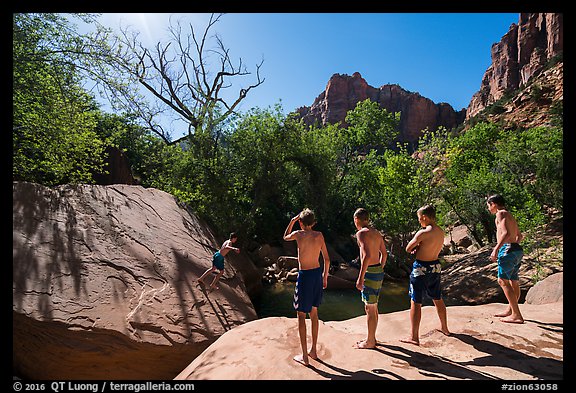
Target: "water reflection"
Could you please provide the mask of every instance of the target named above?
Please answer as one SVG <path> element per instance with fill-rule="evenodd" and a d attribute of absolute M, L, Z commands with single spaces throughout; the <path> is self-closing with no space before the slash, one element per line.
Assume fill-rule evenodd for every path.
<path fill-rule="evenodd" d="M 353 289 L 341 289 L 339 290 L 324 290 L 322 303 L 318 310 L 321 321 L 339 321 L 365 315 L 364 307 L 359 290 Z M 296 313 L 292 304 L 295 282 L 279 282 L 265 285 L 261 295 L 252 300 L 259 318 L 275 316 L 295 317 Z M 379 313 L 386 313 L 410 309 L 410 300 L 408 296 L 408 282 L 384 281 L 378 305 Z"/>

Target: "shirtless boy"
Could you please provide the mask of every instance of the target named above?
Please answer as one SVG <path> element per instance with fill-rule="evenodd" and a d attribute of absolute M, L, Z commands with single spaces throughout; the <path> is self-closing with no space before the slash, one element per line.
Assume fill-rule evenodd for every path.
<path fill-rule="evenodd" d="M 446 335 L 451 335 L 447 325 L 447 314 L 446 307 L 441 296 L 440 278 L 441 274 L 441 265 L 438 256 L 443 246 L 444 238 L 444 232 L 436 223 L 436 215 L 434 207 L 429 204 L 418 209 L 417 216 L 422 229 L 418 231 L 406 247 L 406 252 L 415 254 L 415 260 L 410 278 L 409 294 L 411 298 L 410 318 L 411 322 L 411 337 L 399 341 L 412 344 L 419 345 L 419 327 L 421 319 L 421 308 L 424 291 L 433 300 L 440 322 L 441 326 L 438 330 Z"/>
<path fill-rule="evenodd" d="M 319 326 L 318 307 L 322 300 L 322 292 L 327 285 L 330 263 L 328 252 L 322 233 L 312 229 L 316 222 L 314 214 L 310 209 L 305 209 L 296 216 L 292 218 L 285 231 L 283 239 L 287 241 L 297 241 L 299 269 L 294 296 L 294 307 L 297 312 L 299 336 L 303 354 L 294 356 L 295 361 L 309 367 L 309 357 L 317 360 L 317 342 Z M 306 314 L 310 314 L 312 333 L 312 343 L 310 352 L 307 351 L 306 324 Z M 292 231 L 293 227 L 296 222 L 300 223 L 301 230 Z M 323 257 L 323 270 L 320 266 L 319 258 L 321 252 Z"/>
<path fill-rule="evenodd" d="M 490 260 L 494 262 L 498 261 L 498 282 L 502 289 L 509 303 L 507 308 L 504 312 L 494 315 L 501 318 L 501 321 L 509 323 L 524 323 L 518 304 L 518 300 L 520 296 L 520 289 L 518 277 L 518 273 L 523 254 L 522 248 L 519 244 L 523 237 L 514 218 L 511 213 L 506 210 L 504 198 L 500 195 L 496 194 L 489 197 L 486 202 L 488 211 L 495 215 L 495 221 L 497 233 L 497 243 L 490 256 Z"/>
<path fill-rule="evenodd" d="M 361 266 L 358 278 L 356 284 L 357 289 L 361 291 L 362 300 L 365 305 L 365 310 L 367 317 L 367 327 L 368 329 L 367 338 L 356 343 L 355 347 L 361 349 L 370 349 L 376 347 L 376 337 L 375 337 L 378 321 L 378 302 L 384 276 L 384 269 L 387 259 L 387 252 L 383 238 L 379 231 L 374 228 L 370 225 L 369 212 L 363 208 L 358 208 L 354 214 L 354 223 L 357 230 L 356 237 L 360 252 L 360 258 Z"/>
<path fill-rule="evenodd" d="M 222 245 L 220 249 L 213 254 L 212 263 L 212 267 L 206 270 L 201 276 L 198 280 L 199 283 L 204 284 L 204 280 L 206 276 L 213 272 L 217 273 L 209 287 L 210 290 L 213 290 L 214 288 L 218 289 L 217 284 L 224 272 L 224 263 L 226 254 L 232 250 L 239 254 L 240 250 L 232 245 L 237 241 L 237 233 L 232 232 L 229 237 Z"/>

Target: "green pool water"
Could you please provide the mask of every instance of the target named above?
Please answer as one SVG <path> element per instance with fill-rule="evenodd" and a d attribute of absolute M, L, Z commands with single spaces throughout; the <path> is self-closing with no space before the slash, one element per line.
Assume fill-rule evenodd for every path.
<path fill-rule="evenodd" d="M 359 290 L 353 289 L 342 289 L 340 290 L 324 290 L 322 303 L 318 309 L 319 317 L 322 321 L 339 321 L 365 315 L 364 307 Z M 265 285 L 262 293 L 252 301 L 259 318 L 275 316 L 296 317 L 296 313 L 292 305 L 295 283 L 291 282 L 280 282 Z M 408 296 L 408 282 L 384 281 L 378 304 L 379 313 L 386 313 L 410 309 L 410 300 Z"/>

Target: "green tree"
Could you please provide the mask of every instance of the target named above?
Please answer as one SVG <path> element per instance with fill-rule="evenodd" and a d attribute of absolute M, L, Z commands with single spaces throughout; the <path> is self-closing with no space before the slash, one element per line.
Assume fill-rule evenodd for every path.
<path fill-rule="evenodd" d="M 499 164 L 499 171 L 506 174 L 518 188 L 525 188 L 527 192 L 531 194 L 540 205 L 563 212 L 563 129 L 558 127 L 536 127 L 521 131 L 515 130 L 505 132 L 501 140 L 496 147 L 496 158 Z"/>
<path fill-rule="evenodd" d="M 93 98 L 81 88 L 81 78 L 73 63 L 78 37 L 67 20 L 55 14 L 28 14 L 13 14 L 13 179 L 32 181 L 47 185 L 67 183 L 92 182 L 92 173 L 103 170 L 103 152 L 107 142 L 98 138 L 95 132 L 97 108 Z"/>

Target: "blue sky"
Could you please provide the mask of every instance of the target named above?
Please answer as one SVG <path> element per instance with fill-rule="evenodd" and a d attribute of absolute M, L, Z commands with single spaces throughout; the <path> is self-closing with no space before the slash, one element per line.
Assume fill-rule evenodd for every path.
<path fill-rule="evenodd" d="M 490 48 L 507 33 L 511 24 L 518 22 L 519 13 L 230 13 L 223 15 L 212 31 L 219 33 L 233 60 L 241 57 L 249 71 L 255 71 L 255 65 L 264 59 L 260 74 L 266 79 L 262 85 L 250 91 L 239 110 L 243 112 L 255 106 L 265 108 L 281 101 L 285 114 L 301 106 L 310 106 L 318 95 L 323 92 L 330 77 L 335 73 L 351 75 L 358 71 L 369 85 L 377 88 L 385 84 L 397 84 L 408 91 L 417 92 L 437 103 L 446 102 L 456 110 L 467 107 L 473 94 L 479 90 L 484 73 L 491 63 Z M 210 14 L 180 14 L 146 13 L 117 14 L 103 13 L 100 22 L 111 28 L 128 25 L 141 33 L 141 38 L 150 43 L 165 39 L 170 15 L 192 24 L 199 32 L 205 28 Z M 248 76 L 228 90 L 235 92 L 256 80 Z"/>

